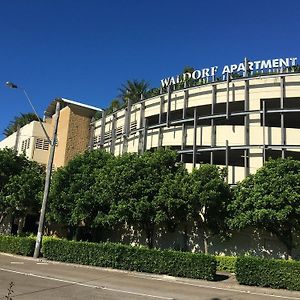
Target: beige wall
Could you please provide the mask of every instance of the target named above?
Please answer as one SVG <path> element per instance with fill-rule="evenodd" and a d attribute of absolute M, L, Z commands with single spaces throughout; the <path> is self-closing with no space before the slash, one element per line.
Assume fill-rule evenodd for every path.
<path fill-rule="evenodd" d="M 36 121 L 32 121 L 32 122 L 20 128 L 18 144 L 17 150 L 18 154 L 24 153 L 28 158 L 28 159 L 36 161 L 42 164 L 46 164 L 48 160 L 48 150 L 38 149 L 36 143 L 38 139 L 43 141 L 47 139 L 46 138 L 40 124 Z M 16 132 L 11 135 L 0 142 L 0 149 L 7 148 L 15 149 L 15 147 L 17 136 Z M 50 123 L 44 123 L 45 130 L 50 136 L 52 127 Z"/>

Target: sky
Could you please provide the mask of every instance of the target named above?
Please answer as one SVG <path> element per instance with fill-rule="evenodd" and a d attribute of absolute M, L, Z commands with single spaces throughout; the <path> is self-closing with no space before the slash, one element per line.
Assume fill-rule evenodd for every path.
<path fill-rule="evenodd" d="M 300 0 L 253 0 L 249 1 L 233 0 L 216 0 L 212 1 L 190 0 L 154 0 L 150 1 L 140 0 L 25 0 L 0 0 L 0 138 L 3 138 L 2 132 L 15 116 L 32 111 L 21 89 L 8 89 L 5 85 L 5 81 L 12 81 L 20 87 L 25 88 L 40 116 L 55 97 L 67 98 L 102 108 L 108 107 L 112 99 L 119 95 L 119 89 L 126 80 L 147 80 L 152 87 L 159 87 L 161 79 L 170 76 L 180 74 L 185 66 L 191 66 L 197 69 L 213 66 L 221 66 L 242 62 L 245 56 L 251 60 L 259 60 L 273 58 L 298 57 L 300 48 L 300 25 L 299 20 Z"/>

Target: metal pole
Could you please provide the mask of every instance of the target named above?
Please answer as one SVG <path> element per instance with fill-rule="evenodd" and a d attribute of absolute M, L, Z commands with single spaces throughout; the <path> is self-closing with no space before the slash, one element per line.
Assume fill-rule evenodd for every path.
<path fill-rule="evenodd" d="M 36 111 L 26 91 L 24 88 L 22 88 L 23 92 L 27 99 L 37 118 L 47 139 L 50 144 L 51 144 L 51 140 L 49 136 L 46 131 L 42 121 L 41 120 Z"/>
<path fill-rule="evenodd" d="M 56 106 L 55 117 L 54 121 L 53 136 L 50 149 L 49 157 L 47 165 L 46 175 L 45 182 L 43 199 L 42 206 L 40 214 L 38 229 L 36 240 L 35 248 L 33 257 L 38 258 L 40 253 L 44 228 L 44 222 L 47 202 L 48 198 L 51 179 L 52 168 L 53 164 L 55 150 L 57 133 L 58 124 L 60 111 L 60 103 L 61 102 L 57 101 Z"/>

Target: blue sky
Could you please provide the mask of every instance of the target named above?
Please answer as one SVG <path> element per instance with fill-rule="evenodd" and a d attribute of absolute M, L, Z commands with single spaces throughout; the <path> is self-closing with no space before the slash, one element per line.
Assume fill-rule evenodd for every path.
<path fill-rule="evenodd" d="M 112 99 L 118 95 L 118 88 L 128 79 L 145 79 L 154 87 L 158 87 L 162 78 L 180 73 L 184 66 L 189 65 L 198 68 L 236 63 L 242 61 L 245 56 L 252 60 L 283 57 L 298 57 L 300 47 L 300 30 L 299 17 L 300 1 L 259 0 L 243 1 L 239 0 L 189 1 L 173 1 L 113 0 L 108 1 L 94 0 L 53 0 L 49 1 L 33 0 L 2 0 L 0 8 L 0 99 L 1 103 L 0 118 L 0 135 L 12 118 L 22 112 L 30 112 L 31 109 L 21 91 L 8 89 L 4 84 L 8 80 L 25 87 L 38 111 L 41 115 L 51 100 L 57 97 L 64 97 L 100 107 L 107 107 Z"/>

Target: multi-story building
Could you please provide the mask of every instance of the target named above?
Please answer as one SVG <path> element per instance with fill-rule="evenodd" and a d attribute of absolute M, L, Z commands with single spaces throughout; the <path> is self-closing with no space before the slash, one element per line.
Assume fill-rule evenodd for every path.
<path fill-rule="evenodd" d="M 194 86 L 184 86 L 175 88 L 170 85 L 158 95 L 135 103 L 127 102 L 126 107 L 107 115 L 103 110 L 101 119 L 93 122 L 92 118 L 100 109 L 66 99 L 55 99 L 47 108 L 44 122 L 47 133 L 51 136 L 56 101 L 61 101 L 62 105 L 58 126 L 58 136 L 54 162 L 55 167 L 63 166 L 75 155 L 89 149 L 102 148 L 116 155 L 128 152 L 135 152 L 139 153 L 161 147 L 169 147 L 177 151 L 189 170 L 201 163 L 216 164 L 228 168 L 228 183 L 234 184 L 260 168 L 269 157 L 292 157 L 300 160 L 300 89 L 300 73 L 292 69 L 276 69 L 276 73 L 253 75 L 219 81 L 212 81 Z M 32 122 L 0 142 L 0 148 L 8 147 L 17 149 L 19 153 L 24 152 L 31 159 L 46 164 L 49 152 L 49 145 L 38 122 Z"/>
<path fill-rule="evenodd" d="M 128 102 L 126 107 L 102 118 L 94 124 L 94 148 L 102 147 L 116 155 L 126 152 L 141 152 L 161 147 L 169 147 L 177 151 L 188 168 L 194 167 L 201 163 L 207 163 L 216 164 L 228 168 L 228 182 L 234 184 L 262 166 L 265 161 L 271 157 L 292 157 L 300 160 L 300 73 L 282 73 L 270 75 L 266 74 L 257 76 L 240 78 L 174 90 L 169 88 L 167 92 L 155 97 L 132 104 Z"/>
<path fill-rule="evenodd" d="M 54 168 L 66 165 L 69 160 L 77 154 L 82 152 L 89 148 L 91 132 L 90 131 L 90 124 L 92 118 L 99 109 L 95 107 L 86 105 L 78 102 L 62 98 L 58 98 L 51 102 L 45 112 L 43 123 L 43 125 L 49 137 L 52 138 L 52 134 L 54 123 L 54 118 L 56 102 L 60 100 L 61 108 L 59 115 L 59 119 L 57 132 L 56 147 L 54 159 Z M 36 121 L 32 121 L 32 122 L 24 126 L 17 131 L 0 142 L 0 149 L 7 148 L 15 149 L 19 154 L 23 153 L 31 160 L 37 161 L 39 163 L 46 165 L 48 161 L 50 147 L 49 142 L 40 124 Z"/>

